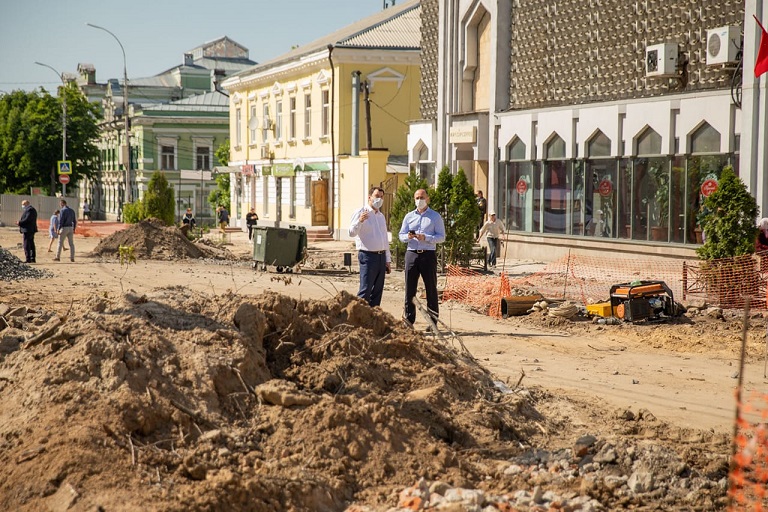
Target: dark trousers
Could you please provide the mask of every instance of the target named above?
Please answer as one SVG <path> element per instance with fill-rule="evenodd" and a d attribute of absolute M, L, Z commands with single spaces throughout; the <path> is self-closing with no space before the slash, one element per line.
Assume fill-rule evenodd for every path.
<path fill-rule="evenodd" d="M 248 230 L 248 237 L 250 241 L 252 238 L 252 236 L 254 225 L 249 225 L 247 226 Z"/>
<path fill-rule="evenodd" d="M 405 256 L 405 280 L 406 284 L 405 293 L 405 314 L 406 318 L 411 324 L 415 323 L 416 315 L 416 308 L 412 301 L 416 294 L 419 277 L 423 280 L 426 291 L 428 308 L 433 319 L 437 319 L 439 315 L 439 311 L 437 285 L 437 262 L 436 251 L 425 251 L 421 253 L 407 249 Z"/>
<path fill-rule="evenodd" d="M 34 239 L 35 232 L 26 232 L 22 233 L 23 237 L 23 248 L 26 260 L 27 263 L 36 262 L 36 249 Z"/>
<path fill-rule="evenodd" d="M 358 259 L 360 267 L 360 286 L 357 296 L 365 300 L 372 307 L 380 305 L 382 297 L 386 270 L 386 254 L 383 250 L 382 252 L 358 251 Z"/>
<path fill-rule="evenodd" d="M 499 239 L 495 238 L 487 237 L 487 241 L 489 250 L 488 259 L 488 264 L 492 266 L 496 265 L 498 247 L 499 243 Z"/>

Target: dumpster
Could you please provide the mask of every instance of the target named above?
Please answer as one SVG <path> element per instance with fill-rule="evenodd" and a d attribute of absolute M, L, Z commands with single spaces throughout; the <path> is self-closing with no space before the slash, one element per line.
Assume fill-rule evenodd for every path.
<path fill-rule="evenodd" d="M 269 266 L 274 266 L 278 272 L 291 272 L 293 267 L 303 260 L 307 244 L 306 230 L 303 226 L 286 228 L 279 228 L 263 226 L 254 226 L 253 231 L 253 267 L 257 269 L 260 264 L 263 271 Z"/>

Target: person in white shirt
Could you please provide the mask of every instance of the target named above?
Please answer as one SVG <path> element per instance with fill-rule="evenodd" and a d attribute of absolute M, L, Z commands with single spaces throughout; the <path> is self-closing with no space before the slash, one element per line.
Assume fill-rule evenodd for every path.
<path fill-rule="evenodd" d="M 391 273 L 391 257 L 386 220 L 381 210 L 383 204 L 384 190 L 379 187 L 371 187 L 368 197 L 368 204 L 353 214 L 349 229 L 349 236 L 355 238 L 360 268 L 360 286 L 357 296 L 367 301 L 371 307 L 380 305 L 383 293 L 385 274 Z"/>
<path fill-rule="evenodd" d="M 499 247 L 500 236 L 504 234 L 503 223 L 496 218 L 496 213 L 492 210 L 489 214 L 489 220 L 484 223 L 478 235 L 478 242 L 484 234 L 487 234 L 487 241 L 489 249 L 488 262 L 489 266 L 494 267 L 496 266 L 497 258 L 496 258 Z"/>

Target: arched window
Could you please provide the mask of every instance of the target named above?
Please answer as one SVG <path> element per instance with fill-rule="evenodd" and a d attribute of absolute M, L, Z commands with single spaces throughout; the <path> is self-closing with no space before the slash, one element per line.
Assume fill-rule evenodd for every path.
<path fill-rule="evenodd" d="M 703 123 L 691 136 L 691 153 L 695 154 L 710 153 L 720 153 L 720 133 L 707 123 Z"/>
<path fill-rule="evenodd" d="M 465 112 L 483 110 L 490 109 L 489 86 L 493 73 L 491 66 L 491 18 L 489 13 L 481 4 L 471 15 L 464 25 L 464 64 L 462 72 L 461 110 Z"/>
<path fill-rule="evenodd" d="M 659 155 L 662 153 L 661 148 L 661 137 L 657 132 L 650 128 L 646 128 L 637 139 L 637 155 Z"/>
<path fill-rule="evenodd" d="M 526 160 L 526 145 L 517 137 L 507 148 L 507 161 L 515 161 Z"/>
<path fill-rule="evenodd" d="M 545 144 L 545 159 L 549 160 L 558 159 L 565 159 L 565 142 L 562 138 L 556 135 Z"/>
<path fill-rule="evenodd" d="M 603 132 L 599 131 L 588 141 L 587 148 L 587 156 L 590 158 L 611 157 L 611 141 Z"/>

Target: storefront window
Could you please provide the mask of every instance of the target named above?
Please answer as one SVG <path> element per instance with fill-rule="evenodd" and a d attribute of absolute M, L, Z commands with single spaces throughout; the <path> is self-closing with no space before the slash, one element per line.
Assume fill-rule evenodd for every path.
<path fill-rule="evenodd" d="M 565 234 L 568 230 L 567 228 L 572 220 L 572 210 L 569 208 L 572 196 L 571 181 L 571 162 L 565 159 L 565 144 L 562 138 L 556 135 L 545 145 L 545 154 L 547 159 L 543 164 L 542 187 L 544 195 L 542 204 L 543 232 Z"/>
<path fill-rule="evenodd" d="M 509 231 L 531 231 L 533 227 L 533 188 L 532 165 L 530 161 L 526 161 L 526 145 L 516 138 L 515 141 L 507 147 L 507 162 L 500 162 L 497 194 L 499 205 L 500 220 L 505 224 L 505 229 Z"/>

